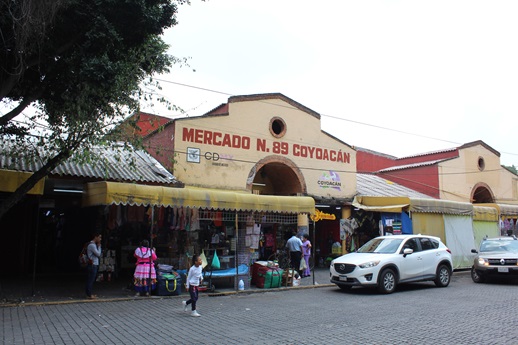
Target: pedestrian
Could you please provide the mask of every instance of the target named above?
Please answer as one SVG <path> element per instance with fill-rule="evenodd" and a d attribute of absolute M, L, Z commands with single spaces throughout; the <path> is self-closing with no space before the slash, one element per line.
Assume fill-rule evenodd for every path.
<path fill-rule="evenodd" d="M 307 234 L 303 234 L 302 237 L 302 251 L 304 260 L 306 264 L 306 266 L 301 275 L 303 277 L 308 277 L 312 274 L 311 273 L 309 262 L 309 259 L 311 255 L 311 248 L 312 246 L 310 241 L 309 240 L 309 235 Z"/>
<path fill-rule="evenodd" d="M 290 263 L 291 267 L 295 270 L 299 270 L 300 268 L 300 263 L 302 256 L 302 246 L 303 244 L 300 238 L 296 236 L 296 232 L 292 230 L 292 237 L 287 241 L 286 246 L 290 253 Z"/>
<path fill-rule="evenodd" d="M 157 282 L 156 271 L 154 265 L 154 261 L 156 261 L 157 257 L 155 249 L 149 248 L 149 240 L 143 240 L 140 246 L 135 249 L 134 256 L 137 259 L 136 266 L 134 273 L 134 286 L 137 297 L 143 295 L 149 296 L 151 291 L 155 289 Z"/>
<path fill-rule="evenodd" d="M 93 285 L 96 279 L 100 262 L 100 258 L 102 253 L 101 246 L 102 235 L 99 233 L 95 233 L 92 240 L 90 242 L 87 247 L 87 255 L 88 259 L 87 272 L 86 293 L 87 299 L 96 299 L 97 295 L 92 294 L 93 289 Z"/>
<path fill-rule="evenodd" d="M 199 291 L 199 285 L 203 282 L 202 265 L 202 259 L 200 255 L 193 255 L 193 264 L 190 268 L 186 280 L 186 286 L 189 290 L 190 298 L 188 301 L 182 301 L 184 311 L 187 311 L 188 305 L 191 304 L 191 316 L 196 317 L 202 316 L 197 312 L 196 305 L 198 299 Z"/>

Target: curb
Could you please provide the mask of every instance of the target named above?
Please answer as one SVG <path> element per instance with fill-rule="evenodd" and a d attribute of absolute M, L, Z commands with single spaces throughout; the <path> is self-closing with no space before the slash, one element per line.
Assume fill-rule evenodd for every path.
<path fill-rule="evenodd" d="M 102 298 L 92 300 L 84 299 L 80 299 L 61 301 L 24 302 L 12 302 L 14 303 L 4 302 L 0 303 L 0 308 L 9 308 L 31 306 L 63 305 L 87 303 L 112 302 L 130 301 L 146 299 L 153 300 L 180 298 L 185 297 L 181 295 L 176 296 L 161 296 L 139 297 L 124 297 Z M 268 292 L 282 292 L 294 289 L 305 289 L 327 287 L 335 286 L 335 284 L 319 284 L 315 285 L 290 287 L 285 287 L 265 289 L 253 289 L 238 291 L 226 291 L 209 293 L 201 295 L 202 296 L 212 297 L 227 296 L 241 294 L 263 293 Z"/>

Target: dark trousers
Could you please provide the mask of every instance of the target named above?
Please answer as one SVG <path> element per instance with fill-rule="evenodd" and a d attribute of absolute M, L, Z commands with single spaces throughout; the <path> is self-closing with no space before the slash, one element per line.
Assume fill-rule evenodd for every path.
<path fill-rule="evenodd" d="M 199 291 L 198 286 L 194 286 L 190 285 L 189 288 L 190 299 L 186 302 L 187 305 L 192 304 L 192 311 L 196 310 L 196 303 L 198 299 L 198 297 Z"/>
<path fill-rule="evenodd" d="M 298 271 L 300 267 L 300 263 L 302 255 L 303 254 L 299 251 L 290 251 L 290 258 L 291 268 Z"/>
<path fill-rule="evenodd" d="M 92 296 L 93 285 L 96 279 L 97 274 L 99 266 L 97 265 L 93 265 L 89 264 L 87 267 L 87 275 L 86 290 L 86 294 L 88 297 Z"/>

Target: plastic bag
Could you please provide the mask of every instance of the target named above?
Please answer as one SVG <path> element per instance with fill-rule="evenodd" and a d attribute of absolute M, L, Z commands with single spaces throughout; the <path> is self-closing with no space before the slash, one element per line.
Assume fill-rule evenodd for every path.
<path fill-rule="evenodd" d="M 299 270 L 303 270 L 307 268 L 307 266 L 304 258 L 301 258 Z"/>
<path fill-rule="evenodd" d="M 202 269 L 206 267 L 208 264 L 207 259 L 204 253 L 204 250 L 202 250 L 202 252 L 200 256 L 200 257 L 202 261 Z"/>
<path fill-rule="evenodd" d="M 220 269 L 221 265 L 220 266 L 220 261 L 217 255 L 217 253 L 218 252 L 214 251 L 214 258 L 213 256 L 211 267 L 214 269 Z"/>

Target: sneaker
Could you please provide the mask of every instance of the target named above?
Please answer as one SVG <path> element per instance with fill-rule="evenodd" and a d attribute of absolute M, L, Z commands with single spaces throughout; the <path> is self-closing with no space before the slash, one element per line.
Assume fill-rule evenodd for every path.
<path fill-rule="evenodd" d="M 201 315 L 195 310 L 191 312 L 191 316 L 196 317 L 200 317 Z"/>
<path fill-rule="evenodd" d="M 182 301 L 183 308 L 184 312 L 186 312 L 188 307 L 187 303 L 185 302 L 187 301 Z"/>

